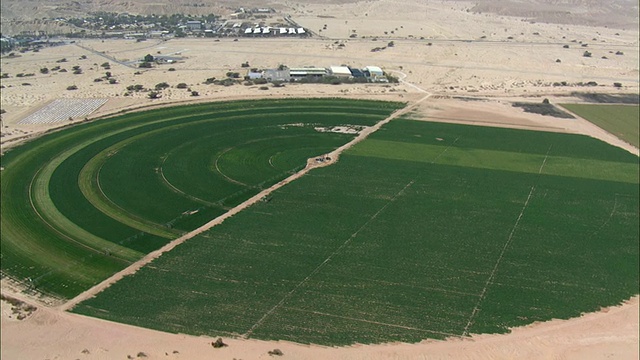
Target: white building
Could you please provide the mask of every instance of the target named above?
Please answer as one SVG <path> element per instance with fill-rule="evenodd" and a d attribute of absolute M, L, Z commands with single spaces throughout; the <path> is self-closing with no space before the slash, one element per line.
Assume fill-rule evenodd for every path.
<path fill-rule="evenodd" d="M 351 77 L 352 75 L 351 71 L 350 70 L 347 66 L 331 66 L 330 69 L 331 75 L 339 77 Z"/>
<path fill-rule="evenodd" d="M 367 66 L 362 70 L 369 73 L 371 77 L 380 77 L 384 76 L 384 73 L 380 67 L 376 66 Z"/>

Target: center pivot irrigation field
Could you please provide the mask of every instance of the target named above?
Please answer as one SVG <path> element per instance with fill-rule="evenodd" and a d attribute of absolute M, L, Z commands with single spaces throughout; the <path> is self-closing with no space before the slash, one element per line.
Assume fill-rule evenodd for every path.
<path fill-rule="evenodd" d="M 1 208 L 2 274 L 23 281 L 28 287 L 47 294 L 65 298 L 71 298 L 182 234 L 211 220 L 264 189 L 305 167 L 307 158 L 324 154 L 350 141 L 356 135 L 317 131 L 315 127 L 328 128 L 350 125 L 355 128 L 373 125 L 404 105 L 399 103 L 331 99 L 319 100 L 298 99 L 205 104 L 169 108 L 124 115 L 62 130 L 37 139 L 9 151 L 2 157 Z"/>
<path fill-rule="evenodd" d="M 505 332 L 511 327 L 557 318 L 568 318 L 616 304 L 638 293 L 639 227 L 638 157 L 594 139 L 582 136 L 404 120 L 394 120 L 342 155 L 338 164 L 316 170 L 273 193 L 271 201 L 258 203 L 221 224 L 179 246 L 75 308 L 74 312 L 161 330 L 214 336 L 225 335 L 332 345 L 397 341 L 414 342 L 429 338 L 463 337 L 472 333 Z"/>

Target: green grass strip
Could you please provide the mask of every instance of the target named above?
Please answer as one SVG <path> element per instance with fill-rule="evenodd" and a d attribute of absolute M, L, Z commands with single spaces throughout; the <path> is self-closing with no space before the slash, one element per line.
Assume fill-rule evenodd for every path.
<path fill-rule="evenodd" d="M 402 160 L 450 165 L 495 170 L 502 170 L 529 173 L 538 173 L 541 161 L 546 157 L 540 154 L 531 154 L 481 149 L 470 149 L 453 147 L 433 161 L 436 155 L 442 152 L 444 146 L 370 139 L 349 150 L 351 155 L 355 155 L 397 160 Z M 623 163 L 593 159 L 583 159 L 559 156 L 549 156 L 543 174 L 632 183 L 638 183 L 637 165 L 632 163 Z"/>
<path fill-rule="evenodd" d="M 574 113 L 631 144 L 637 147 L 640 147 L 640 107 L 637 105 L 605 105 L 583 104 L 560 104 L 565 108 Z"/>

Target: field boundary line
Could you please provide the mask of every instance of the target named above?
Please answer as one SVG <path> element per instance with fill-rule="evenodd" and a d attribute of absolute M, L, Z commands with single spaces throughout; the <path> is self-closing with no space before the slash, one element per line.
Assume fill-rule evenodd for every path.
<path fill-rule="evenodd" d="M 491 272 L 489 277 L 486 282 L 484 287 L 480 293 L 479 298 L 470 316 L 461 336 L 469 336 L 469 329 L 473 324 L 476 316 L 480 310 L 480 306 L 486 295 L 489 286 L 493 284 L 496 273 L 507 249 L 511 243 L 514 235 L 527 207 L 536 187 L 535 184 L 531 186 L 529 193 L 523 206 L 507 239 Z M 548 150 L 537 174 L 540 175 L 547 160 L 552 147 L 552 144 Z"/>
<path fill-rule="evenodd" d="M 338 315 L 315 311 L 291 307 L 284 307 L 287 309 L 319 315 L 338 318 L 342 319 L 355 321 L 368 323 L 385 326 L 418 331 L 426 332 L 453 337 L 460 338 L 461 336 L 456 334 L 430 330 L 408 326 L 401 325 L 369 320 Z"/>
<path fill-rule="evenodd" d="M 242 337 L 247 339 L 252 333 L 258 327 L 273 313 L 279 308 L 302 286 L 314 275 L 320 271 L 327 263 L 345 247 L 370 223 L 383 211 L 392 203 L 409 187 L 416 181 L 412 180 L 404 186 L 400 191 L 375 213 L 359 228 L 353 233 L 335 250 L 321 263 L 306 277 L 301 281 L 290 291 L 274 306 L 261 317 Z"/>
<path fill-rule="evenodd" d="M 315 162 L 315 157 L 307 160 L 306 167 L 283 180 L 262 191 L 221 215 L 198 228 L 179 237 L 171 241 L 162 247 L 145 255 L 144 257 L 99 283 L 58 307 L 62 311 L 70 310 L 79 303 L 94 296 L 121 279 L 127 275 L 133 274 L 147 264 L 179 245 L 221 223 L 228 218 L 234 215 L 256 203 L 273 192 L 306 174 L 313 169 L 328 166 L 334 163 L 338 160 L 339 154 L 358 143 L 390 121 L 409 112 L 420 103 L 429 98 L 433 94 L 429 93 L 414 103 L 393 112 L 386 118 L 360 132 L 355 138 L 330 153 L 332 160 L 321 163 Z"/>

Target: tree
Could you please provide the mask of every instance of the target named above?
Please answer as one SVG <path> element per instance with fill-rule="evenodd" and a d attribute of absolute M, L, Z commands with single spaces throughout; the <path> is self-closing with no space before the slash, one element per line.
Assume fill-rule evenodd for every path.
<path fill-rule="evenodd" d="M 395 43 L 394 45 L 394 41 L 390 41 L 387 46 L 388 47 L 394 47 Z"/>
<path fill-rule="evenodd" d="M 107 78 L 111 78 L 112 77 L 112 73 L 108 71 L 105 73 L 105 77 Z"/>
<path fill-rule="evenodd" d="M 169 84 L 165 82 L 163 82 L 156 84 L 155 87 L 156 90 L 160 90 L 165 89 L 170 87 L 170 85 Z"/>
<path fill-rule="evenodd" d="M 147 61 L 143 62 L 139 64 L 139 68 L 150 68 L 152 67 L 152 63 L 150 62 L 145 62 Z"/>
<path fill-rule="evenodd" d="M 161 97 L 159 92 L 153 91 L 148 94 L 149 99 L 157 99 Z"/>
<path fill-rule="evenodd" d="M 176 85 L 176 88 L 181 89 L 185 89 L 189 86 L 185 83 L 180 83 Z"/>
<path fill-rule="evenodd" d="M 241 67 L 245 68 L 250 67 L 248 60 L 247 62 L 241 64 Z"/>
<path fill-rule="evenodd" d="M 49 69 L 46 67 L 42 68 L 40 70 L 41 75 L 42 74 L 47 74 L 49 73 Z"/>
<path fill-rule="evenodd" d="M 197 91 L 191 91 L 191 96 L 199 96 L 199 92 Z"/>
<path fill-rule="evenodd" d="M 144 60 L 143 58 L 144 62 L 150 63 L 154 61 L 154 57 L 150 54 L 146 54 L 148 55 L 145 55 Z"/>
<path fill-rule="evenodd" d="M 591 57 L 592 55 L 592 53 L 588 51 L 586 51 L 583 53 L 583 57 Z"/>

